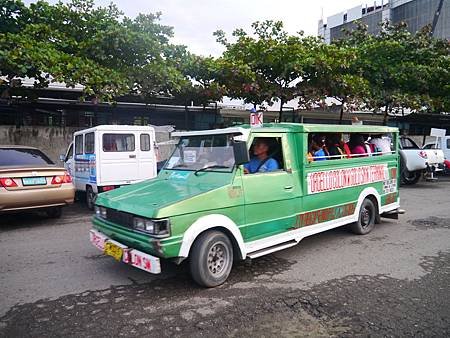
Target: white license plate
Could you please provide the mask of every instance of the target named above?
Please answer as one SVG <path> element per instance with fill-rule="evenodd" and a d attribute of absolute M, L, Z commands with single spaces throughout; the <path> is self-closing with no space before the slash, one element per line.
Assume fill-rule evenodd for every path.
<path fill-rule="evenodd" d="M 132 250 L 129 252 L 131 259 L 131 260 L 130 264 L 138 268 L 151 273 L 157 274 L 161 272 L 160 259 L 158 258 L 136 250 Z"/>
<path fill-rule="evenodd" d="M 90 230 L 90 240 L 93 245 L 103 252 L 105 248 L 105 242 L 106 242 L 108 238 L 97 231 L 93 230 Z"/>

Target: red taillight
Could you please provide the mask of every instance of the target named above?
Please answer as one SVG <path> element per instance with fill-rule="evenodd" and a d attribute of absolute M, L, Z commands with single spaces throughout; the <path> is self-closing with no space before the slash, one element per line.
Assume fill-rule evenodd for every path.
<path fill-rule="evenodd" d="M 70 183 L 72 182 L 72 178 L 69 174 L 65 173 L 67 174 L 56 176 L 54 176 L 51 182 L 52 185 L 59 185 L 65 183 Z"/>
<path fill-rule="evenodd" d="M 110 191 L 114 189 L 116 187 L 112 186 L 103 186 L 102 189 L 103 192 Z"/>
<path fill-rule="evenodd" d="M 425 159 L 427 159 L 427 153 L 424 151 L 420 151 L 419 154 L 419 156 Z"/>
<path fill-rule="evenodd" d="M 12 178 L 0 178 L 0 186 L 7 188 L 16 187 L 18 186 Z"/>

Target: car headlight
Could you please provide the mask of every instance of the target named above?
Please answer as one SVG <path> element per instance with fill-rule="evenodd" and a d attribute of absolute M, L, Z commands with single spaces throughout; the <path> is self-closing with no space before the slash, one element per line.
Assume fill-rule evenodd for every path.
<path fill-rule="evenodd" d="M 133 217 L 133 229 L 150 234 L 159 237 L 165 237 L 170 235 L 170 225 L 168 219 L 156 220 L 149 219 L 140 217 Z"/>
<path fill-rule="evenodd" d="M 96 205 L 95 208 L 95 213 L 97 217 L 105 218 L 106 220 L 107 216 L 107 209 L 105 207 L 99 206 Z"/>

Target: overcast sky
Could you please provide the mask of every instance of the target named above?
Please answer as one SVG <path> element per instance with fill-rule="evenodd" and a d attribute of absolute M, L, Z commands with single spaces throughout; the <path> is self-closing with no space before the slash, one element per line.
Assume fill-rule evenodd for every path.
<path fill-rule="evenodd" d="M 280 20 L 284 22 L 286 30 L 292 33 L 302 30 L 309 35 L 317 35 L 318 22 L 322 14 L 326 17 L 367 2 L 366 0 L 226 0 L 117 0 L 113 2 L 128 16 L 133 17 L 140 13 L 162 12 L 162 23 L 174 27 L 175 36 L 172 42 L 187 45 L 193 53 L 218 56 L 222 51 L 221 47 L 215 40 L 212 34 L 216 29 L 221 29 L 229 34 L 236 28 L 249 29 L 252 22 L 269 19 Z M 111 2 L 110 0 L 96 0 L 97 4 L 105 6 Z M 51 4 L 58 1 L 50 0 Z M 29 0 L 25 3 L 33 2 Z M 373 0 L 368 2 L 373 4 Z"/>

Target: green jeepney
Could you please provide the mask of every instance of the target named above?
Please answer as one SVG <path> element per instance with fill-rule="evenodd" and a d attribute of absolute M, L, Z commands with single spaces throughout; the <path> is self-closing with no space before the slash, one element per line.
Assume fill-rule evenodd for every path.
<path fill-rule="evenodd" d="M 356 234 L 367 234 L 380 220 L 380 216 L 396 218 L 399 207 L 398 176 L 398 129 L 379 126 L 351 125 L 320 125 L 280 123 L 264 125 L 256 129 L 245 126 L 213 130 L 173 133 L 180 139 L 177 147 L 156 178 L 103 193 L 98 195 L 90 238 L 92 243 L 105 253 L 123 262 L 152 273 L 161 273 L 160 259 L 170 260 L 178 264 L 188 258 L 192 276 L 197 283 L 209 287 L 220 285 L 228 278 L 234 259 L 254 258 L 296 245 L 305 237 L 347 224 Z M 368 149 L 370 144 L 379 146 L 361 155 L 341 154 L 315 158 L 311 146 L 311 139 L 340 139 L 341 145 L 356 135 L 363 136 Z M 244 166 L 253 152 L 253 144 L 262 138 L 270 145 L 269 156 L 278 163 L 278 169 L 266 172 L 246 173 Z"/>

